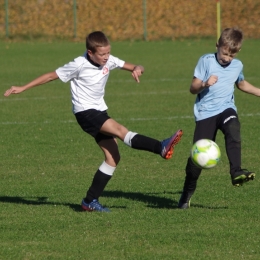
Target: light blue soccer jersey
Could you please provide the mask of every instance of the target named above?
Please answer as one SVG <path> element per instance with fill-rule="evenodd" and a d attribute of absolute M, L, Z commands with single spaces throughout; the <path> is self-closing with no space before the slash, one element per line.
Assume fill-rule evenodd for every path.
<path fill-rule="evenodd" d="M 243 69 L 243 65 L 241 61 L 237 59 L 233 59 L 229 65 L 225 67 L 219 64 L 216 57 L 214 53 L 212 54 L 206 54 L 201 57 L 198 62 L 194 72 L 194 77 L 198 78 L 204 82 L 212 75 L 218 76 L 218 81 L 213 85 L 208 88 L 205 88 L 202 92 L 197 95 L 196 100 L 194 106 L 194 112 L 195 120 L 198 121 L 214 116 L 222 112 L 228 108 L 232 108 L 237 111 L 234 100 L 234 94 L 235 82 L 239 82 L 244 80 Z"/>

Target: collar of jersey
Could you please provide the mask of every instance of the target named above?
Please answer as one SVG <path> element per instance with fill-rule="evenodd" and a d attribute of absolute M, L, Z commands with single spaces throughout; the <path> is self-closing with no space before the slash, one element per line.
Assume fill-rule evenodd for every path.
<path fill-rule="evenodd" d="M 224 68 L 228 67 L 231 63 L 231 62 L 225 65 L 220 64 L 217 58 L 217 53 L 215 53 L 215 58 L 217 62 L 220 66 Z"/>
<path fill-rule="evenodd" d="M 93 66 L 100 67 L 100 65 L 96 63 L 91 60 L 89 55 L 88 54 L 87 52 L 85 55 L 86 58 Z"/>

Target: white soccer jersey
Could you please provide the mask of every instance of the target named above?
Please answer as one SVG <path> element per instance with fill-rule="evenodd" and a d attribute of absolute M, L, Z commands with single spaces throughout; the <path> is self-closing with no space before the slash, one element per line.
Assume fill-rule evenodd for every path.
<path fill-rule="evenodd" d="M 107 82 L 110 70 L 117 68 L 122 68 L 125 62 L 111 55 L 109 57 L 107 63 L 103 66 L 98 67 L 89 62 L 85 53 L 85 55 L 78 57 L 72 61 L 57 69 L 56 72 L 59 78 L 64 82 L 70 81 L 71 87 L 72 102 L 73 108 L 73 113 L 75 113 L 90 109 L 95 109 L 100 111 L 104 111 L 108 108 L 104 100 L 105 88 L 106 82 Z"/>

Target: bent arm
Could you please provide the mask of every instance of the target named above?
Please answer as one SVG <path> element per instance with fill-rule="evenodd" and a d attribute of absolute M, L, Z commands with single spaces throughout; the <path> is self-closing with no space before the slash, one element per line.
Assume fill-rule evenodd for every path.
<path fill-rule="evenodd" d="M 191 84 L 190 89 L 190 93 L 194 94 L 198 94 L 199 93 L 206 87 L 204 86 L 203 85 L 203 81 L 195 77 L 194 77 Z"/>
<path fill-rule="evenodd" d="M 140 76 L 144 73 L 144 67 L 141 65 L 136 65 L 129 63 L 125 62 L 123 67 L 121 68 L 124 70 L 131 71 L 132 73 L 133 78 L 139 83 L 140 82 L 139 77 Z"/>
<path fill-rule="evenodd" d="M 260 88 L 258 88 L 252 85 L 248 82 L 244 80 L 243 80 L 238 83 L 236 83 L 237 88 L 242 91 L 246 93 L 251 94 L 256 96 L 260 96 Z"/>
<path fill-rule="evenodd" d="M 56 72 L 57 71 L 53 71 L 42 75 L 25 85 L 23 86 L 13 86 L 4 93 L 4 97 L 5 95 L 6 97 L 12 94 L 18 94 L 33 87 L 44 84 L 57 79 L 58 77 L 58 76 Z"/>
<path fill-rule="evenodd" d="M 200 93 L 203 89 L 208 88 L 216 83 L 218 79 L 218 77 L 214 75 L 213 76 L 212 74 L 206 82 L 204 82 L 201 80 L 195 77 L 193 79 L 190 87 L 190 91 L 192 94 L 196 94 Z"/>

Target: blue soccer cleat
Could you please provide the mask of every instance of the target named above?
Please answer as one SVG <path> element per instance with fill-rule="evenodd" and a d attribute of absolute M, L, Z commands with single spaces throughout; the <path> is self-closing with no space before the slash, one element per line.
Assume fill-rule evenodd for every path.
<path fill-rule="evenodd" d="M 91 211 L 104 212 L 110 212 L 110 210 L 109 209 L 102 206 L 98 201 L 99 200 L 94 199 L 92 202 L 88 203 L 85 202 L 83 198 L 81 205 L 83 210 L 86 211 L 93 212 Z"/>

